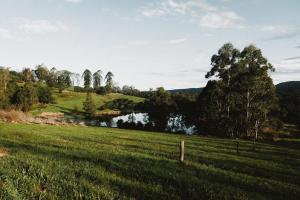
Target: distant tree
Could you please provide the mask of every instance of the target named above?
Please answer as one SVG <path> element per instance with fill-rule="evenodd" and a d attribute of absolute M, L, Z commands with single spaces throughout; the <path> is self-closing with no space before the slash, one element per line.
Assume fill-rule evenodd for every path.
<path fill-rule="evenodd" d="M 54 98 L 53 98 L 51 90 L 48 86 L 42 85 L 38 85 L 37 89 L 37 93 L 38 101 L 43 104 L 53 103 L 54 102 Z"/>
<path fill-rule="evenodd" d="M 22 73 L 22 77 L 23 81 L 27 83 L 27 82 L 31 82 L 35 80 L 34 79 L 32 71 L 30 68 L 27 68 L 23 69 Z"/>
<path fill-rule="evenodd" d="M 165 88 L 159 88 L 154 92 L 153 92 L 151 96 L 144 103 L 144 108 L 143 108 L 148 114 L 150 123 L 153 124 L 153 129 L 161 131 L 165 131 L 167 127 L 167 123 L 170 117 L 175 111 L 175 103 L 168 92 L 163 89 Z"/>
<path fill-rule="evenodd" d="M 25 112 L 27 112 L 32 108 L 33 104 L 37 101 L 37 97 L 35 88 L 33 84 L 29 82 L 28 83 L 24 83 L 26 84 L 18 91 L 17 96 L 17 103 L 21 110 Z"/>
<path fill-rule="evenodd" d="M 58 72 L 59 76 L 58 74 L 57 83 L 58 85 L 57 86 L 59 90 L 59 93 L 62 93 L 63 90 L 71 86 L 72 84 L 72 82 L 70 76 L 71 76 L 71 72 L 65 70 Z"/>
<path fill-rule="evenodd" d="M 80 84 L 81 77 L 80 74 L 76 73 L 72 73 L 71 75 L 72 83 L 72 84 L 75 88 L 75 86 L 79 86 Z"/>
<path fill-rule="evenodd" d="M 96 110 L 96 106 L 91 93 L 89 92 L 87 92 L 85 101 L 83 103 L 83 109 L 85 113 L 87 118 L 91 118 L 95 116 Z"/>
<path fill-rule="evenodd" d="M 87 89 L 91 87 L 92 79 L 92 74 L 90 70 L 86 69 L 83 73 L 82 76 L 84 80 L 84 88 L 85 88 Z"/>
<path fill-rule="evenodd" d="M 124 85 L 121 92 L 124 94 L 134 96 L 139 96 L 142 94 L 140 94 L 141 92 L 133 86 Z"/>
<path fill-rule="evenodd" d="M 35 76 L 37 77 L 38 81 L 42 82 L 46 82 L 49 75 L 49 70 L 47 69 L 48 68 L 42 65 L 38 65 L 34 71 Z"/>
<path fill-rule="evenodd" d="M 7 86 L 10 80 L 10 74 L 8 69 L 6 68 L 0 67 L 0 109 L 7 108 L 9 105 L 9 100 L 7 94 Z"/>
<path fill-rule="evenodd" d="M 102 76 L 102 72 L 103 71 L 99 70 L 93 74 L 93 88 L 96 89 L 100 88 L 101 86 Z"/>
<path fill-rule="evenodd" d="M 58 76 L 56 68 L 53 67 L 50 71 L 46 80 L 46 82 L 49 87 L 57 87 Z"/>
<path fill-rule="evenodd" d="M 105 77 L 106 83 L 106 90 L 109 94 L 112 90 L 113 88 L 113 80 L 114 74 L 112 72 L 108 72 Z"/>

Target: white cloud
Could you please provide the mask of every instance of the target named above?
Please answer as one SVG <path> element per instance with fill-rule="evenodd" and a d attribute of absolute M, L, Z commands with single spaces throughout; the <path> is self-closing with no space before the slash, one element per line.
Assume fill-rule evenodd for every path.
<path fill-rule="evenodd" d="M 16 19 L 17 28 L 23 32 L 30 33 L 42 34 L 47 33 L 51 33 L 64 32 L 69 30 L 69 28 L 63 23 L 59 21 L 52 21 L 40 19 L 38 20 L 34 20 L 23 18 L 20 18 Z"/>
<path fill-rule="evenodd" d="M 222 28 L 242 28 L 241 21 L 244 20 L 235 13 L 231 11 L 220 11 L 218 12 L 210 12 L 203 16 L 200 21 L 200 25 L 204 27 L 213 28 L 217 28 L 215 29 Z"/>
<path fill-rule="evenodd" d="M 188 17 L 192 19 L 192 21 L 198 21 L 200 26 L 211 28 L 239 28 L 244 27 L 240 24 L 244 19 L 236 13 L 232 11 L 221 9 L 208 3 L 204 0 L 190 0 L 186 1 L 172 0 L 165 0 L 155 5 L 151 4 L 151 6 L 142 9 L 142 15 L 149 18 L 155 17 L 170 16 L 183 15 Z"/>
<path fill-rule="evenodd" d="M 188 40 L 185 36 L 184 38 L 180 38 L 172 40 L 169 40 L 168 43 L 171 44 L 180 44 L 186 42 Z"/>
<path fill-rule="evenodd" d="M 148 18 L 153 17 L 158 17 L 166 15 L 166 12 L 160 9 L 150 9 L 148 10 L 144 10 L 142 11 L 142 15 L 146 16 L 144 17 L 150 17 Z"/>
<path fill-rule="evenodd" d="M 268 37 L 265 39 L 264 40 L 266 41 L 279 40 L 292 38 L 297 36 L 300 35 L 300 28 L 299 26 L 285 25 L 267 25 L 260 27 L 261 32 L 262 31 L 268 33 Z"/>
<path fill-rule="evenodd" d="M 292 27 L 285 25 L 269 25 L 261 27 L 261 30 L 267 32 L 275 33 L 279 33 L 282 34 L 291 32 L 293 29 Z"/>
<path fill-rule="evenodd" d="M 7 29 L 0 28 L 0 37 L 4 38 L 5 39 L 13 39 L 13 37 L 10 31 Z"/>

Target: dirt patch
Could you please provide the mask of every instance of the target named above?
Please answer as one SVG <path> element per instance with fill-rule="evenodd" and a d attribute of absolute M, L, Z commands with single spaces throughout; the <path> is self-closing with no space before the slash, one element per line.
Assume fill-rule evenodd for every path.
<path fill-rule="evenodd" d="M 5 148 L 1 148 L 0 146 L 0 157 L 5 157 L 9 155 L 9 153 Z"/>
<path fill-rule="evenodd" d="M 42 118 L 48 119 L 52 118 L 51 119 L 63 118 L 64 117 L 64 113 L 56 112 L 57 113 L 53 112 L 44 112 L 36 116 Z"/>

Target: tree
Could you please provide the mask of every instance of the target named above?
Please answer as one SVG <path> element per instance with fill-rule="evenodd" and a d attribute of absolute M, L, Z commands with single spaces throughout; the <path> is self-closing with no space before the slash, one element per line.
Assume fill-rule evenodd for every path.
<path fill-rule="evenodd" d="M 88 91 L 86 95 L 86 99 L 83 103 L 83 109 L 85 113 L 87 118 L 91 118 L 95 116 L 96 110 L 96 106 L 91 93 L 89 92 Z"/>
<path fill-rule="evenodd" d="M 51 89 L 47 86 L 42 85 L 38 85 L 37 89 L 37 93 L 38 101 L 43 104 L 53 103 L 54 101 L 54 99 L 52 95 Z"/>
<path fill-rule="evenodd" d="M 28 112 L 32 107 L 35 102 L 36 102 L 37 98 L 36 91 L 33 84 L 31 83 L 25 83 L 25 84 L 17 93 L 17 103 L 20 108 L 23 112 Z"/>
<path fill-rule="evenodd" d="M 22 73 L 22 77 L 23 81 L 27 83 L 30 82 L 34 81 L 34 76 L 33 78 L 32 70 L 30 68 L 27 68 L 23 69 Z"/>
<path fill-rule="evenodd" d="M 106 90 L 109 94 L 112 90 L 113 88 L 113 80 L 114 74 L 112 72 L 108 72 L 105 77 L 106 83 Z"/>
<path fill-rule="evenodd" d="M 82 76 L 84 80 L 84 88 L 85 88 L 87 89 L 91 87 L 92 79 L 92 74 L 90 70 L 86 69 L 83 73 Z"/>
<path fill-rule="evenodd" d="M 174 113 L 175 109 L 175 104 L 169 93 L 164 90 L 164 88 L 159 88 L 154 92 L 153 92 L 149 99 L 145 100 L 144 107 L 145 111 L 147 111 L 149 118 L 149 122 L 153 125 L 154 129 L 160 131 L 164 131 L 166 130 L 168 121 L 171 115 Z"/>
<path fill-rule="evenodd" d="M 10 80 L 10 74 L 8 69 L 6 68 L 0 67 L 0 108 L 7 108 L 9 105 L 9 100 L 7 94 L 7 86 Z"/>
<path fill-rule="evenodd" d="M 42 65 L 38 65 L 34 71 L 34 73 L 37 78 L 40 82 L 46 82 L 49 75 L 49 71 L 46 67 Z"/>
<path fill-rule="evenodd" d="M 238 83 L 238 89 L 241 100 L 243 106 L 242 113 L 244 113 L 241 120 L 245 122 L 244 123 L 243 127 L 249 137 L 254 131 L 256 139 L 259 127 L 267 120 L 268 114 L 276 101 L 275 88 L 271 78 L 269 77 L 268 72 L 269 70 L 274 71 L 274 68 L 262 54 L 261 50 L 256 48 L 253 44 L 243 49 L 241 53 L 241 60 L 239 65 L 240 69 L 240 73 L 235 82 Z"/>
<path fill-rule="evenodd" d="M 57 68 L 52 67 L 54 68 L 51 68 L 51 69 L 46 80 L 47 85 L 50 87 L 55 87 L 59 84 L 57 84 L 58 78 L 58 74 L 56 73 L 58 73 L 56 69 Z"/>
<path fill-rule="evenodd" d="M 68 70 L 65 70 L 58 72 L 59 76 L 58 74 L 57 82 L 57 86 L 59 90 L 59 93 L 62 93 L 63 90 L 71 86 L 72 84 L 71 77 L 70 79 L 71 72 L 67 71 Z"/>
<path fill-rule="evenodd" d="M 101 86 L 102 76 L 102 72 L 103 71 L 99 70 L 93 74 L 93 88 L 96 89 L 100 88 Z"/>
<path fill-rule="evenodd" d="M 243 135 L 252 136 L 256 138 L 259 130 L 270 117 L 269 114 L 276 104 L 275 88 L 271 78 L 269 77 L 268 72 L 273 69 L 272 65 L 263 56 L 260 50 L 252 45 L 244 48 L 242 52 L 236 49 L 230 44 L 225 44 L 218 52 L 218 54 L 212 57 L 212 69 L 207 73 L 206 78 L 213 77 L 217 79 L 209 82 L 202 93 L 199 102 L 202 115 L 201 118 L 202 128 L 204 123 L 209 129 L 228 136 L 239 136 Z M 208 126 L 211 125 L 215 124 L 215 126 Z"/>

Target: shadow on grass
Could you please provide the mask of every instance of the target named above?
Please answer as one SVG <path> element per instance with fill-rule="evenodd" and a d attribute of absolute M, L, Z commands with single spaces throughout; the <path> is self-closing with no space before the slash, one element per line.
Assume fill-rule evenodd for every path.
<path fill-rule="evenodd" d="M 207 199 L 211 198 L 216 199 L 222 199 L 226 197 L 238 197 L 246 191 L 263 193 L 267 196 L 277 198 L 283 198 L 288 194 L 296 199 L 297 195 L 300 195 L 300 191 L 283 183 L 251 176 L 250 174 L 242 174 L 230 172 L 231 169 L 215 168 L 219 165 L 225 165 L 237 168 L 241 168 L 246 167 L 241 163 L 237 163 L 230 160 L 221 160 L 209 158 L 204 158 L 195 166 L 193 163 L 189 165 L 182 165 L 175 160 L 158 157 L 149 156 L 145 157 L 145 154 L 133 152 L 119 152 L 113 153 L 109 151 L 103 151 L 89 152 L 85 149 L 77 148 L 70 152 L 63 147 L 51 146 L 46 145 L 44 146 L 32 144 L 25 144 L 9 141 L 0 142 L 15 152 L 22 151 L 26 151 L 31 154 L 35 154 L 48 159 L 50 157 L 53 161 L 57 160 L 70 161 L 70 163 L 83 162 L 88 162 L 90 166 L 103 168 L 109 173 L 118 175 L 119 179 L 113 178 L 108 180 L 111 187 L 116 188 L 129 197 L 134 197 L 138 199 Z M 101 178 L 96 175 L 92 175 L 88 176 L 84 173 L 77 176 L 83 176 L 93 182 L 96 180 L 101 182 Z M 206 164 L 204 160 L 211 160 Z M 263 180 L 264 184 L 257 184 Z M 231 176 L 235 174 L 238 176 Z"/>

